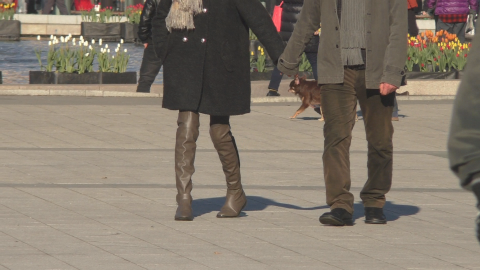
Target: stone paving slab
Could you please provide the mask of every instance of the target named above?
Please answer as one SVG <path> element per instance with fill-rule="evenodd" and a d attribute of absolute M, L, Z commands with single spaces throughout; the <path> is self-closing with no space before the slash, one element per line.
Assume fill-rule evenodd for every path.
<path fill-rule="evenodd" d="M 308 109 L 296 120 L 287 119 L 298 107 L 300 103 L 254 103 L 250 114 L 232 117 L 232 129 L 239 147 L 242 161 L 242 176 L 249 203 L 239 219 L 217 219 L 215 215 L 224 202 L 225 188 L 220 162 L 208 135 L 208 117 L 202 114 L 193 190 L 194 222 L 175 222 L 173 218 L 176 206 L 173 161 L 174 136 L 176 127 L 176 112 L 162 109 L 160 98 L 30 97 L 1 96 L 0 101 L 0 165 L 0 269 L 272 269 L 478 269 L 480 265 L 480 247 L 474 238 L 473 221 L 476 214 L 474 197 L 459 188 L 458 182 L 448 168 L 446 145 L 452 105 L 452 100 L 428 101 L 400 101 L 400 122 L 394 122 L 394 181 L 385 209 L 388 225 L 366 225 L 363 221 L 363 208 L 358 196 L 366 177 L 366 144 L 361 116 L 354 129 L 351 150 L 352 190 L 356 198 L 353 227 L 322 227 L 317 218 L 327 210 L 322 169 L 323 124 L 313 110 Z"/>

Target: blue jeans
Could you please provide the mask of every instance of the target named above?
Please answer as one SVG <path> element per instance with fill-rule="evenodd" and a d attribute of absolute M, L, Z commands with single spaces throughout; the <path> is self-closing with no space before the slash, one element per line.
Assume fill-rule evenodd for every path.
<path fill-rule="evenodd" d="M 283 77 L 283 73 L 282 73 L 278 70 L 276 66 L 275 66 L 273 71 L 272 74 L 268 89 L 278 90 L 280 84 Z M 318 82 L 317 65 L 317 53 L 306 53 L 306 56 L 312 67 L 314 77 Z"/>

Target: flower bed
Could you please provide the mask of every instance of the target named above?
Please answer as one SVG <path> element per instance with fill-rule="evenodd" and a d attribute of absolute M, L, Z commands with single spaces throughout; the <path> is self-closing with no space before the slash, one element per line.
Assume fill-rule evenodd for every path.
<path fill-rule="evenodd" d="M 97 12 L 95 9 L 85 10 L 81 12 L 82 19 L 81 28 L 81 34 L 86 40 L 95 39 L 102 39 L 105 41 L 111 41 L 118 42 L 121 38 L 121 16 L 115 15 L 111 7 L 108 7 Z"/>
<path fill-rule="evenodd" d="M 123 40 L 116 46 L 112 55 L 107 43 L 103 48 L 101 38 L 97 45 L 94 39 L 90 43 L 81 37 L 77 44 L 76 39 L 69 36 L 57 38 L 51 35 L 46 54 L 46 65 L 43 64 L 42 57 L 42 51 L 39 49 L 35 50 L 41 71 L 30 71 L 30 84 L 50 84 L 54 83 L 61 84 L 100 84 L 105 83 L 136 84 L 136 72 L 126 72 L 127 65 L 130 57 L 127 53 L 127 49 L 123 49 Z M 94 59 L 98 62 L 98 72 L 94 72 Z M 57 71 L 53 74 L 53 68 Z M 40 40 L 40 36 L 36 39 Z"/>
<path fill-rule="evenodd" d="M 141 14 L 144 6 L 142 4 L 138 4 L 136 5 L 128 6 L 125 12 L 125 18 L 126 16 L 128 22 L 124 23 L 121 24 L 121 34 L 122 40 L 123 38 L 125 42 L 134 42 L 138 40 L 138 26 L 140 22 Z"/>
<path fill-rule="evenodd" d="M 408 37 L 408 50 L 406 64 L 406 68 L 409 72 L 413 72 L 416 68 L 420 72 L 442 72 L 459 71 L 463 70 L 467 62 L 468 55 L 471 45 L 470 43 L 460 43 L 455 34 L 450 34 L 442 30 L 435 34 L 431 31 L 427 31 L 415 37 Z"/>
<path fill-rule="evenodd" d="M 21 24 L 19 20 L 14 20 L 15 8 L 15 3 L 10 4 L 0 3 L 0 41 L 16 41 L 20 40 Z"/>

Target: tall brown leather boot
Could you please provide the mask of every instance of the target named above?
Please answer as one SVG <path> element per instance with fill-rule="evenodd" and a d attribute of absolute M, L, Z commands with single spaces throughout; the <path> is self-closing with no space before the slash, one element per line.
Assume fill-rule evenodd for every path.
<path fill-rule="evenodd" d="M 195 170 L 194 165 L 196 146 L 196 142 L 199 135 L 199 115 L 200 114 L 188 111 L 179 112 L 177 123 L 178 125 L 176 136 L 175 155 L 175 166 L 177 193 L 176 199 L 178 206 L 175 216 L 175 220 L 188 221 L 194 220 L 191 206 L 192 202 L 191 189 L 192 191 L 192 182 L 191 178 Z"/>
<path fill-rule="evenodd" d="M 238 153 L 234 138 L 230 130 L 230 126 L 226 124 L 215 124 L 210 127 L 210 135 L 215 148 L 217 151 L 226 177 L 227 187 L 226 201 L 217 216 L 219 218 L 238 217 L 241 211 L 245 206 L 247 201 L 246 196 L 242 188 L 240 170 L 240 162 Z"/>

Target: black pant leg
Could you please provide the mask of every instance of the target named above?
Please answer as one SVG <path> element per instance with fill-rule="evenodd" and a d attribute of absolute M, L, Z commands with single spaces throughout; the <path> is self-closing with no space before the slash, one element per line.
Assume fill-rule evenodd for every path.
<path fill-rule="evenodd" d="M 144 53 L 140 70 L 140 76 L 138 85 L 137 92 L 145 92 L 149 93 L 151 86 L 155 80 L 155 79 L 159 72 L 162 65 L 162 61 L 156 57 L 154 50 L 154 46 L 150 45 L 144 50 Z"/>

